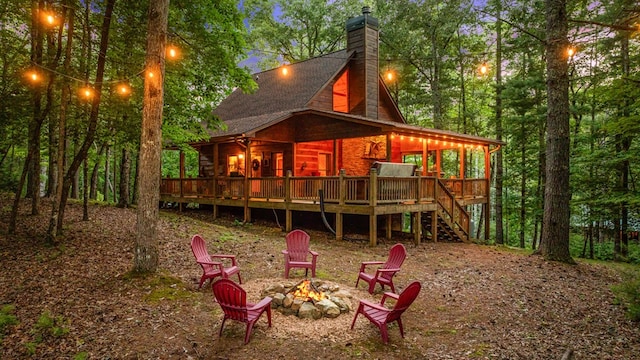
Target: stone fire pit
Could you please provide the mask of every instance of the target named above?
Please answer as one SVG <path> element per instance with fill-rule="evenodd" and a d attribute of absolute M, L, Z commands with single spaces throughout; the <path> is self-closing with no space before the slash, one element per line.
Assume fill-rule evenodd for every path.
<path fill-rule="evenodd" d="M 337 318 L 341 313 L 346 313 L 352 310 L 352 300 L 353 296 L 346 290 L 341 290 L 338 285 L 315 279 L 306 279 L 298 282 L 288 281 L 269 285 L 261 291 L 261 297 L 270 296 L 272 299 L 271 307 L 285 315 L 295 315 L 300 318 L 319 319 L 324 317 L 331 318 Z"/>

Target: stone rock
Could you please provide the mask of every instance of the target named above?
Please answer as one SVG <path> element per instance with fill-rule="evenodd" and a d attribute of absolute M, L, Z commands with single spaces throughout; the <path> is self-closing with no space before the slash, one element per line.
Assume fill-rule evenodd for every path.
<path fill-rule="evenodd" d="M 294 299 L 292 304 L 291 305 L 291 309 L 298 312 L 301 307 L 305 302 L 304 300 L 300 299 Z"/>
<path fill-rule="evenodd" d="M 293 295 L 289 294 L 287 294 L 283 300 L 283 306 L 286 308 L 290 308 L 292 305 L 294 301 L 294 299 Z"/>
<path fill-rule="evenodd" d="M 311 302 L 303 302 L 298 313 L 298 317 L 305 319 L 318 319 L 322 317 L 322 312 Z"/>
<path fill-rule="evenodd" d="M 272 299 L 271 306 L 272 308 L 276 308 L 283 305 L 283 302 L 285 298 L 285 295 L 281 293 L 276 293 L 272 295 Z"/>
<path fill-rule="evenodd" d="M 345 298 L 340 298 L 331 296 L 330 299 L 339 309 L 341 313 L 345 313 L 351 311 L 352 309 L 351 302 L 348 300 L 343 299 Z"/>
<path fill-rule="evenodd" d="M 340 315 L 341 311 L 341 310 L 338 305 L 329 299 L 323 299 L 315 304 L 316 308 L 318 308 L 324 315 L 325 316 L 329 318 L 335 318 Z"/>
<path fill-rule="evenodd" d="M 277 293 L 284 293 L 284 285 L 282 284 L 273 284 L 266 287 L 266 288 L 262 290 L 262 297 L 267 296 L 271 296 Z"/>
<path fill-rule="evenodd" d="M 338 298 L 347 299 L 349 299 L 353 298 L 352 294 L 349 292 L 345 290 L 339 290 L 337 291 L 332 293 L 331 296 Z"/>

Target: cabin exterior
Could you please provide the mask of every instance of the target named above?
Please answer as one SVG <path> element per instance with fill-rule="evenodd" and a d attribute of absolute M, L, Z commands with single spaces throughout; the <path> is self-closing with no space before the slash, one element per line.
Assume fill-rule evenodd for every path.
<path fill-rule="evenodd" d="M 254 75 L 259 89 L 250 95 L 236 89 L 213 113 L 225 123 L 225 129 L 210 129 L 211 138 L 206 142 L 191 144 L 199 153 L 199 178 L 164 178 L 161 183 L 161 200 L 176 203 L 196 203 L 213 205 L 213 217 L 217 216 L 220 206 L 243 207 L 245 221 L 251 221 L 251 210 L 260 208 L 285 211 L 287 232 L 293 228 L 293 211 L 317 212 L 340 240 L 344 235 L 344 215 L 368 216 L 370 245 L 377 244 L 378 228 L 384 229 L 388 239 L 396 228 L 403 213 L 411 213 L 411 229 L 418 243 L 425 236 L 435 241 L 439 238 L 467 241 L 471 239 L 469 206 L 481 205 L 485 239 L 489 234 L 490 154 L 502 144 L 491 139 L 410 125 L 406 123 L 379 74 L 378 59 L 378 22 L 365 7 L 362 15 L 347 21 L 347 49 Z M 333 222 L 327 221 L 327 213 Z"/>

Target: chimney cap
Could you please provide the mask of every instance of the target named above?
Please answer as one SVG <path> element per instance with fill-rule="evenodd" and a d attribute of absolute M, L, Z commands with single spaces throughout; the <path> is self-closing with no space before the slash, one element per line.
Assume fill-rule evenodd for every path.
<path fill-rule="evenodd" d="M 371 9 L 367 6 L 362 7 L 362 14 L 354 18 L 348 19 L 346 23 L 347 32 L 359 29 L 364 27 L 367 25 L 377 30 L 379 25 L 377 18 L 371 16 Z"/>

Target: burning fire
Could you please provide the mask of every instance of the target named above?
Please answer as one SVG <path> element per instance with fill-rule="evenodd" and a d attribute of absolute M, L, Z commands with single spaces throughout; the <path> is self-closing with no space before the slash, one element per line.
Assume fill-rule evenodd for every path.
<path fill-rule="evenodd" d="M 295 298 L 300 298 L 306 300 L 320 301 L 326 298 L 325 293 L 314 290 L 315 286 L 314 287 L 310 280 L 303 280 L 299 285 L 295 287 L 292 293 Z"/>

